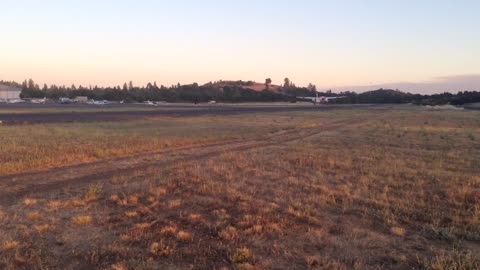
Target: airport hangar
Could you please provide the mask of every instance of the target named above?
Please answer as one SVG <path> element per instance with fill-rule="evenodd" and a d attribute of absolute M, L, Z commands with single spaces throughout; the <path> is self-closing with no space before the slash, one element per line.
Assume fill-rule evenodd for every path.
<path fill-rule="evenodd" d="M 0 84 L 0 100 L 5 100 L 20 99 L 21 89 L 17 87 L 14 87 L 6 85 Z"/>

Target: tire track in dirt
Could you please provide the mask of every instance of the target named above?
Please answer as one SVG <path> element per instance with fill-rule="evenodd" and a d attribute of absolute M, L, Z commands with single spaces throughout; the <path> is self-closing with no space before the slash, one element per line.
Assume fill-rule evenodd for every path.
<path fill-rule="evenodd" d="M 326 125 L 288 130 L 284 130 L 269 136 L 264 136 L 246 140 L 227 141 L 206 145 L 180 148 L 154 152 L 138 154 L 126 157 L 58 168 L 44 171 L 30 172 L 0 177 L 0 206 L 8 206 L 13 204 L 20 198 L 29 195 L 45 194 L 54 190 L 59 190 L 65 187 L 81 187 L 95 182 L 107 180 L 116 175 L 125 175 L 138 170 L 144 170 L 152 167 L 173 165 L 178 162 L 189 162 L 220 155 L 229 151 L 242 151 L 273 146 L 307 138 L 337 129 L 347 124 L 358 123 L 359 119 L 345 121 L 339 121 Z"/>

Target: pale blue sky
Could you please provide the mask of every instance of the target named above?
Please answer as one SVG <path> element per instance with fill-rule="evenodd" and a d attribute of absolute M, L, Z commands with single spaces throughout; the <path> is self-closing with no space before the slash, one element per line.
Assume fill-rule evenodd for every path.
<path fill-rule="evenodd" d="M 0 0 L 0 79 L 21 80 L 30 76 L 40 83 L 116 85 L 131 80 L 140 85 L 152 80 L 162 84 L 184 83 L 234 79 L 263 81 L 267 76 L 279 84 L 286 76 L 301 86 L 311 82 L 322 88 L 342 89 L 346 86 L 374 86 L 386 84 L 394 86 L 425 88 L 429 91 L 444 91 L 445 78 L 471 78 L 480 75 L 480 1 L 413 0 L 393 1 L 384 0 L 280 1 L 266 0 L 152 1 L 74 0 L 52 1 Z M 477 78 L 471 87 L 479 87 Z"/>

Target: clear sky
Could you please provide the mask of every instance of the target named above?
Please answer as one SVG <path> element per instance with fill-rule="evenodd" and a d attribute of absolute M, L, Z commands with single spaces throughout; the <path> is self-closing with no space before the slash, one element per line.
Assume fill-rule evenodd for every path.
<path fill-rule="evenodd" d="M 248 80 L 263 81 L 270 76 L 274 83 L 281 83 L 286 76 L 298 85 L 305 85 L 312 81 L 319 89 L 352 90 L 386 85 L 412 91 L 439 92 L 453 88 L 452 90 L 480 90 L 480 0 L 303 0 L 136 0 L 0 0 L 0 79 L 21 81 L 26 78 L 32 78 L 39 83 L 75 85 L 119 85 L 131 80 L 137 85 L 143 85 L 150 81 L 168 85 L 176 83 L 206 82 L 216 80 Z"/>

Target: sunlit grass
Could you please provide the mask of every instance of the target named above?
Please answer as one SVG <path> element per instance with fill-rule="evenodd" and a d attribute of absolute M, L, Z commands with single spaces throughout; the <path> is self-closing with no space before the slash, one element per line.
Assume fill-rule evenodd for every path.
<path fill-rule="evenodd" d="M 42 169 L 124 156 L 133 154 L 185 146 L 198 145 L 226 140 L 257 136 L 282 127 L 281 124 L 261 126 L 263 118 L 259 120 L 258 126 L 247 125 L 244 120 L 228 121 L 223 118 L 208 117 L 194 119 L 168 118 L 122 122 L 77 123 L 73 124 L 46 124 L 11 126 L 0 126 L 0 174 L 7 174 L 37 169 Z"/>
<path fill-rule="evenodd" d="M 26 266 L 42 265 L 46 268 L 68 268 L 70 262 L 88 262 L 90 268 L 111 269 L 187 268 L 193 266 L 204 269 L 477 269 L 480 259 L 480 179 L 479 174 L 480 142 L 466 135 L 480 128 L 479 113 L 418 111 L 364 112 L 339 111 L 334 113 L 304 113 L 261 115 L 246 119 L 241 115 L 229 118 L 239 125 L 285 127 L 285 123 L 321 129 L 322 121 L 350 120 L 331 130 L 304 138 L 297 132 L 298 139 L 234 152 L 227 152 L 201 159 L 187 160 L 164 166 L 153 165 L 147 169 L 116 173 L 97 184 L 86 184 L 78 188 L 49 193 L 47 197 L 20 198 L 17 204 L 0 209 L 0 264 L 15 264 L 20 256 Z M 216 117 L 199 118 L 213 125 L 224 126 Z M 183 119 L 182 124 L 196 122 L 191 119 Z M 66 254 L 64 259 L 55 254 Z"/>

